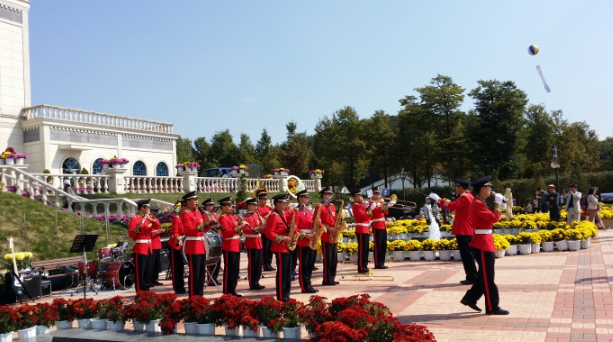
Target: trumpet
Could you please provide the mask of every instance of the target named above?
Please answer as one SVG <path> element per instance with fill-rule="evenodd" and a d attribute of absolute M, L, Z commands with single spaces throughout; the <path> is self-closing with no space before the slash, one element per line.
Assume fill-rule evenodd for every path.
<path fill-rule="evenodd" d="M 198 207 L 199 212 L 204 215 L 209 219 L 223 231 L 225 231 L 225 228 L 219 224 L 219 222 L 214 218 L 213 218 L 211 214 L 202 207 Z"/>
<path fill-rule="evenodd" d="M 388 208 L 398 209 L 402 209 L 405 207 L 417 208 L 417 204 L 415 202 L 402 200 L 398 200 L 397 195 L 393 194 L 389 197 L 384 197 L 379 200 L 382 201 L 387 201 L 386 205 L 387 204 Z M 401 202 L 403 203 L 398 203 Z"/>
<path fill-rule="evenodd" d="M 239 222 L 244 222 L 251 230 L 254 234 L 257 234 L 259 232 L 255 230 L 248 221 L 245 220 L 242 215 L 237 214 L 234 210 L 233 212 L 233 216 L 234 215 L 241 221 Z"/>

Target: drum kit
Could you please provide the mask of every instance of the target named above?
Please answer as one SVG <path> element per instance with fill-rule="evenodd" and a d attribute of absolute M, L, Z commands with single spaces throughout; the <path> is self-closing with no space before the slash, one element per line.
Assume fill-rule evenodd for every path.
<path fill-rule="evenodd" d="M 83 261 L 78 263 L 78 277 L 70 277 L 67 279 L 71 281 L 70 287 L 79 283 L 79 279 L 88 278 L 96 284 L 100 284 L 101 288 L 109 288 L 114 290 L 118 288 L 125 289 L 131 288 L 134 284 L 135 265 L 129 260 L 125 261 L 127 242 L 117 244 L 117 247 L 103 247 L 97 251 L 98 260 L 94 260 L 88 261 L 86 265 Z M 72 280 L 75 278 L 78 280 Z"/>

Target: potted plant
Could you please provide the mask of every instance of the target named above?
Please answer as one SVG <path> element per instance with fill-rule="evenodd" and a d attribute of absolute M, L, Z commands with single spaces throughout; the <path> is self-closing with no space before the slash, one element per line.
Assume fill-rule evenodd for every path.
<path fill-rule="evenodd" d="M 533 254 L 538 254 L 540 251 L 540 245 L 541 241 L 540 234 L 537 233 L 539 232 L 534 232 L 530 233 L 527 234 L 530 234 L 531 252 Z"/>
<path fill-rule="evenodd" d="M 101 159 L 98 163 L 99 166 L 103 169 L 108 169 L 109 167 L 110 161 L 107 159 Z"/>
<path fill-rule="evenodd" d="M 239 168 L 238 166 L 232 166 L 230 169 L 230 175 L 234 176 L 235 177 L 237 176 L 239 171 L 238 172 Z"/>
<path fill-rule="evenodd" d="M 237 211 L 238 209 L 239 214 L 243 214 L 246 213 L 247 209 L 247 204 L 243 201 L 241 201 L 236 204 Z"/>
<path fill-rule="evenodd" d="M 325 173 L 324 170 L 320 169 L 317 169 L 309 171 L 309 175 L 311 179 L 317 179 L 322 178 Z"/>
<path fill-rule="evenodd" d="M 199 170 L 200 168 L 200 164 L 196 162 L 190 162 L 188 165 L 189 171 L 195 172 Z"/>
<path fill-rule="evenodd" d="M 238 170 L 239 174 L 243 174 L 243 173 L 248 175 L 248 173 L 249 167 L 245 165 L 241 164 L 240 166 L 239 164 L 239 168 Z"/>
<path fill-rule="evenodd" d="M 406 243 L 402 240 L 395 240 L 391 242 L 390 246 L 393 252 L 393 256 L 395 261 L 397 262 L 404 261 L 405 257 L 404 251 L 405 252 L 404 248 Z"/>
<path fill-rule="evenodd" d="M 243 300 L 230 294 L 225 294 L 215 300 L 212 309 L 218 314 L 215 326 L 224 326 L 225 330 L 227 336 L 238 336 L 242 335 L 242 327 L 240 324 L 242 316 L 241 307 L 243 303 Z"/>
<path fill-rule="evenodd" d="M 315 332 L 321 325 L 334 320 L 328 309 L 329 305 L 325 297 L 324 297 L 314 295 L 309 298 L 309 303 L 303 306 L 298 313 L 301 321 L 304 325 L 311 339 L 314 337 Z"/>
<path fill-rule="evenodd" d="M 422 240 L 421 245 L 422 249 L 424 253 L 424 259 L 427 261 L 431 261 L 435 260 L 436 246 L 436 241 L 432 239 L 427 239 L 423 241 Z"/>
<path fill-rule="evenodd" d="M 524 232 L 537 232 L 538 230 L 538 225 L 533 221 L 525 221 L 523 222 L 521 227 Z"/>
<path fill-rule="evenodd" d="M 289 169 L 285 168 L 279 168 L 279 174 L 282 176 L 288 176 L 290 171 Z"/>
<path fill-rule="evenodd" d="M 541 239 L 541 243 L 543 251 L 546 252 L 552 252 L 554 249 L 554 244 L 552 234 L 550 231 L 544 230 L 542 230 L 538 232 L 538 233 Z"/>
<path fill-rule="evenodd" d="M 419 241 L 415 240 L 410 240 L 405 242 L 404 248 L 405 252 L 409 252 L 409 256 L 411 261 L 419 261 L 421 258 L 421 244 Z"/>
<path fill-rule="evenodd" d="M 46 183 L 51 184 L 53 183 L 53 178 L 49 176 L 50 177 L 42 178 L 44 179 Z M 44 169 L 43 172 L 43 174 L 50 174 L 50 170 L 48 169 Z"/>
<path fill-rule="evenodd" d="M 358 260 L 357 259 L 358 246 L 357 242 L 350 242 L 352 243 L 348 243 L 346 248 L 346 252 L 350 254 L 350 261 L 354 262 Z"/>
<path fill-rule="evenodd" d="M 494 234 L 493 236 L 495 249 L 496 250 L 495 255 L 496 258 L 500 258 L 504 257 L 506 251 L 510 245 L 510 243 L 502 236 L 498 234 Z"/>
<path fill-rule="evenodd" d="M 5 161 L 6 159 L 6 165 L 14 165 L 15 163 L 15 159 L 16 153 L 7 153 L 6 156 Z"/>
<path fill-rule="evenodd" d="M 500 221 L 493 224 L 493 230 L 494 234 L 503 234 L 503 230 L 505 227 L 505 223 L 501 221 Z"/>
<path fill-rule="evenodd" d="M 503 236 L 509 243 L 510 244 L 508 248 L 505 252 L 505 255 L 510 255 L 508 256 L 517 255 L 518 251 L 517 247 L 519 242 L 517 238 L 513 235 L 509 234 L 507 234 Z"/>
<path fill-rule="evenodd" d="M 35 338 L 36 334 L 36 326 L 38 322 L 38 308 L 39 307 L 27 304 L 25 304 L 16 309 L 18 314 L 18 318 L 16 324 L 16 329 L 18 333 L 19 340 L 25 340 L 31 338 Z"/>
<path fill-rule="evenodd" d="M 137 322 L 142 326 L 145 326 L 145 330 L 148 332 L 161 332 L 161 328 L 159 324 L 167 307 L 177 298 L 176 294 L 172 293 L 164 293 L 159 295 L 149 291 L 138 292 L 136 296 L 132 311 L 133 320 Z"/>
<path fill-rule="evenodd" d="M 52 304 L 46 303 L 41 303 L 37 305 L 38 307 L 38 320 L 36 328 L 36 335 L 41 335 L 49 333 L 49 329 L 56 324 L 59 318 L 59 314 L 56 309 Z"/>
<path fill-rule="evenodd" d="M 28 158 L 27 157 L 25 154 L 20 153 L 16 153 L 14 157 L 15 159 L 15 164 L 18 165 L 22 165 L 24 164 L 24 160 Z"/>
<path fill-rule="evenodd" d="M 272 332 L 269 327 L 271 323 L 281 318 L 281 314 L 283 306 L 283 302 L 276 299 L 272 297 L 263 297 L 257 304 L 253 309 L 255 318 L 259 321 L 259 326 L 262 330 L 263 338 L 279 338 L 279 332 Z"/>
<path fill-rule="evenodd" d="M 16 252 L 14 256 L 18 270 L 25 270 L 29 269 L 33 256 L 32 252 Z M 13 254 L 9 253 L 4 255 L 5 265 L 5 269 L 13 269 L 12 259 L 13 261 Z"/>
<path fill-rule="evenodd" d="M 186 333 L 204 335 L 215 335 L 215 324 L 220 318 L 218 313 L 214 310 L 211 302 L 202 296 L 194 296 L 183 301 L 185 314 L 184 321 L 184 325 Z"/>
<path fill-rule="evenodd" d="M 62 298 L 55 298 L 52 303 L 54 307 L 58 314 L 58 320 L 57 329 L 60 330 L 68 329 L 72 329 L 72 323 L 75 318 L 73 313 L 71 309 L 72 302 L 66 300 Z"/>
<path fill-rule="evenodd" d="M 346 246 L 342 241 L 338 241 L 337 244 L 337 260 L 338 262 L 342 262 L 345 260 L 345 256 Z"/>
<path fill-rule="evenodd" d="M 451 235 L 452 229 L 452 225 L 448 224 L 442 224 L 440 228 L 441 236 L 442 237 L 448 237 Z"/>
<path fill-rule="evenodd" d="M 109 306 L 109 302 L 103 299 L 96 302 L 97 310 L 97 318 L 92 318 L 90 322 L 91 326 L 93 330 L 108 330 L 107 315 L 107 310 Z"/>
<path fill-rule="evenodd" d="M 90 323 L 92 318 L 96 317 L 97 313 L 97 303 L 91 298 L 84 299 L 78 299 L 72 302 L 70 307 L 72 311 L 74 316 L 78 323 L 78 327 L 84 329 L 91 329 Z"/>
<path fill-rule="evenodd" d="M 17 327 L 17 322 L 19 317 L 19 313 L 14 309 L 10 307 L 6 306 L 0 306 L 0 342 L 11 342 L 13 339 L 13 333 Z"/>
<path fill-rule="evenodd" d="M 176 167 L 178 172 L 182 172 L 186 169 L 185 168 L 183 163 L 178 163 L 180 164 L 176 164 L 176 166 L 174 167 Z"/>
<path fill-rule="evenodd" d="M 240 320 L 240 324 L 243 330 L 243 337 L 252 337 L 256 338 L 260 336 L 258 331 L 260 323 L 258 319 L 256 318 L 257 316 L 255 309 L 260 301 L 253 301 L 255 300 L 244 299 L 240 311 L 241 318 Z"/>
<path fill-rule="evenodd" d="M 266 174 L 261 177 L 264 179 L 272 179 L 273 177 L 273 175 L 271 174 Z"/>
<path fill-rule="evenodd" d="M 585 235 L 583 231 L 579 229 L 567 229 L 566 234 L 568 242 L 568 249 L 571 251 L 575 251 L 579 250 L 581 246 L 581 241 L 585 240 Z"/>
<path fill-rule="evenodd" d="M 519 253 L 524 255 L 531 254 L 531 248 L 532 244 L 531 233 L 530 233 L 523 232 L 518 235 L 517 236 L 518 243 Z"/>
<path fill-rule="evenodd" d="M 281 317 L 272 321 L 269 325 L 269 328 L 273 333 L 283 331 L 283 339 L 300 339 L 301 331 L 301 322 L 299 313 L 304 305 L 292 298 L 287 302 L 283 303 L 281 311 Z"/>
<path fill-rule="evenodd" d="M 449 240 L 449 250 L 451 251 L 454 261 L 461 261 L 461 256 L 456 238 L 454 238 Z"/>
<path fill-rule="evenodd" d="M 559 228 L 551 231 L 552 237 L 558 251 L 564 251 L 568 250 L 568 246 L 566 238 L 566 234 L 564 229 L 559 229 Z"/>
<path fill-rule="evenodd" d="M 126 314 L 124 310 L 124 302 L 122 296 L 115 296 L 107 301 L 107 304 L 105 310 L 105 314 L 107 322 L 109 329 L 117 331 L 124 330 L 125 322 L 127 319 Z M 100 311 L 99 316 L 100 318 Z"/>
<path fill-rule="evenodd" d="M 439 254 L 439 259 L 442 261 L 447 261 L 451 260 L 451 249 L 450 251 L 451 244 L 449 240 L 445 239 L 440 239 L 442 240 L 437 241 L 435 247 Z"/>

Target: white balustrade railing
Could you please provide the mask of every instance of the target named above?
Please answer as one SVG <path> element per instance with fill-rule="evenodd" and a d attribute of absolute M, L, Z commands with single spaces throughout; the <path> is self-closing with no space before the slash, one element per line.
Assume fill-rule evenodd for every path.
<path fill-rule="evenodd" d="M 281 190 L 280 181 L 277 179 L 261 179 L 260 181 L 267 190 L 269 192 L 280 192 Z M 258 179 L 253 179 L 249 178 L 248 180 L 247 178 L 247 191 L 249 192 L 253 192 L 258 186 Z"/>
<path fill-rule="evenodd" d="M 221 193 L 238 192 L 240 179 L 236 178 L 209 177 L 208 177 L 195 177 L 196 184 L 196 188 L 199 192 L 208 193 Z"/>
<path fill-rule="evenodd" d="M 123 128 L 140 130 L 144 131 L 173 134 L 173 124 L 135 118 L 126 117 L 115 115 L 75 109 L 61 107 L 42 104 L 37 106 L 22 109 L 21 118 L 26 120 L 31 119 L 44 118 L 60 120 L 99 125 L 116 128 Z"/>
<path fill-rule="evenodd" d="M 184 178 L 182 177 L 135 176 L 124 176 L 125 182 L 124 189 L 126 193 L 175 193 L 183 191 L 183 186 Z"/>
<path fill-rule="evenodd" d="M 304 184 L 307 191 L 312 192 L 316 191 L 315 182 L 314 180 L 302 180 L 303 184 Z"/>
<path fill-rule="evenodd" d="M 110 176 L 98 174 L 94 175 L 74 174 L 57 174 L 35 173 L 30 174 L 51 186 L 60 189 L 64 189 L 64 181 L 68 180 L 74 193 L 79 194 L 89 194 L 108 193 L 108 180 Z"/>

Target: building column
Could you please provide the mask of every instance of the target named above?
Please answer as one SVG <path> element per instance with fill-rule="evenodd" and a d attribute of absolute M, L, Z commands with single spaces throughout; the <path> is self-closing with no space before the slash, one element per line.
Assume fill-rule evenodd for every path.
<path fill-rule="evenodd" d="M 102 173 L 111 177 L 107 178 L 108 182 L 107 186 L 109 192 L 113 192 L 117 194 L 126 194 L 125 187 L 125 175 L 129 170 L 126 168 L 109 168 L 107 169 L 103 169 Z"/>

